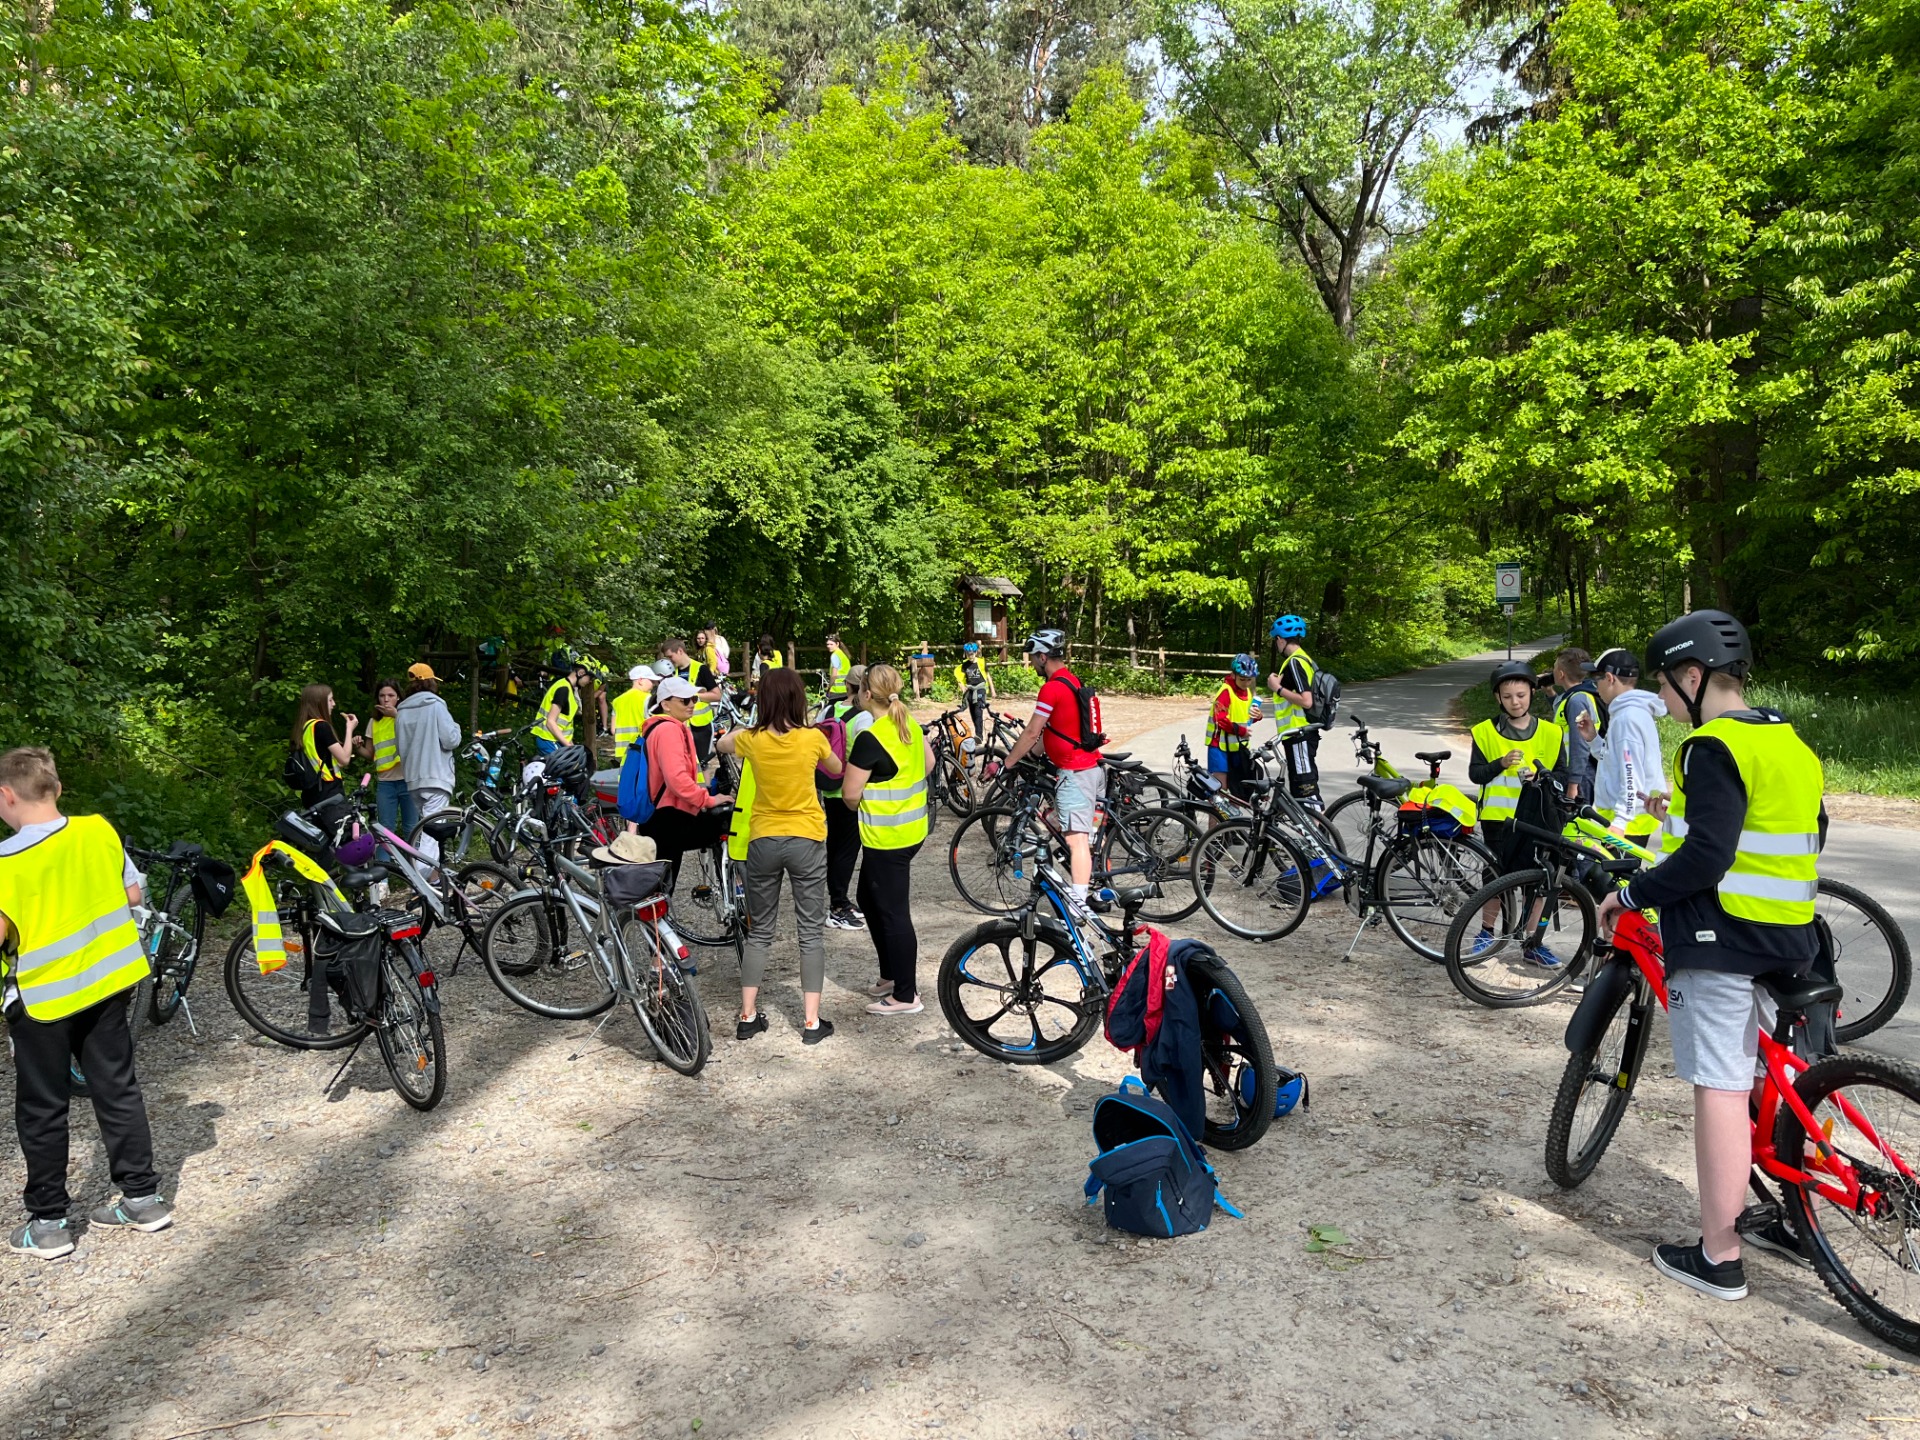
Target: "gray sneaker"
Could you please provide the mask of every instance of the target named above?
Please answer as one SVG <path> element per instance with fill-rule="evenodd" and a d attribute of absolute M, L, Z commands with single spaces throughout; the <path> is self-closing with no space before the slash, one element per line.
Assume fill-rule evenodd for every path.
<path fill-rule="evenodd" d="M 114 1204 L 103 1206 L 92 1211 L 90 1217 L 93 1224 L 105 1227 L 129 1227 L 145 1232 L 155 1232 L 169 1227 L 173 1222 L 173 1209 L 162 1195 L 155 1195 L 143 1197 L 127 1197 Z"/>
<path fill-rule="evenodd" d="M 70 1254 L 75 1248 L 73 1234 L 65 1217 L 58 1219 L 32 1219 L 11 1233 L 9 1239 L 10 1249 L 17 1253 L 48 1259 L 58 1258 Z"/>

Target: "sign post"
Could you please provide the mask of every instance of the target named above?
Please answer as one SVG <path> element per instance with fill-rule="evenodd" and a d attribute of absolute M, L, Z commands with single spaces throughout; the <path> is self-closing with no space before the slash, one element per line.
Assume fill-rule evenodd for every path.
<path fill-rule="evenodd" d="M 1507 645 L 1508 659 L 1512 660 L 1512 623 L 1522 592 L 1523 585 L 1521 564 L 1517 562 L 1497 562 L 1495 568 L 1495 600 L 1502 606 L 1507 622 Z"/>

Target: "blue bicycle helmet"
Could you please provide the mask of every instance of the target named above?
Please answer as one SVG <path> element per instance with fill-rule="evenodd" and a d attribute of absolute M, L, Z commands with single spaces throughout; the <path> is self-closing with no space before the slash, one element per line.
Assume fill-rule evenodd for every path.
<path fill-rule="evenodd" d="M 1249 653 L 1242 652 L 1234 657 L 1232 661 L 1232 670 L 1235 675 L 1250 679 L 1256 677 L 1258 672 L 1258 662 L 1255 656 Z"/>
<path fill-rule="evenodd" d="M 1286 614 L 1275 619 L 1270 629 L 1270 638 L 1303 640 L 1307 633 L 1307 622 L 1304 617 L 1296 614 Z"/>
<path fill-rule="evenodd" d="M 963 645 L 963 654 L 970 655 L 978 654 L 979 646 L 977 642 L 968 642 Z"/>

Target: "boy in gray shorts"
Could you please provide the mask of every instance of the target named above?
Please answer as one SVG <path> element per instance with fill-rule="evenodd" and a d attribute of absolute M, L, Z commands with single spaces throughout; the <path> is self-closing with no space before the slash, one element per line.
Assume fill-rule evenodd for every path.
<path fill-rule="evenodd" d="M 1752 659 L 1745 627 L 1725 612 L 1700 610 L 1668 624 L 1651 641 L 1648 660 L 1671 714 L 1694 727 L 1676 759 L 1673 794 L 1648 796 L 1651 809 L 1663 818 L 1663 862 L 1605 900 L 1599 915 L 1604 926 L 1622 909 L 1657 908 L 1668 976 L 1670 1032 L 1678 1075 L 1694 1086 L 1696 1168 L 1703 1230 L 1699 1244 L 1656 1246 L 1652 1262 L 1662 1274 L 1720 1300 L 1746 1297 L 1741 1239 L 1805 1263 L 1797 1240 L 1781 1221 L 1738 1233 L 1751 1163 L 1750 1096 L 1756 1083 L 1759 1026 L 1772 1024 L 1773 1007 L 1755 987 L 1753 977 L 1775 971 L 1807 972 L 1816 956 L 1817 861 L 1825 824 L 1821 763 L 1778 713 L 1748 707 L 1741 689 Z"/>

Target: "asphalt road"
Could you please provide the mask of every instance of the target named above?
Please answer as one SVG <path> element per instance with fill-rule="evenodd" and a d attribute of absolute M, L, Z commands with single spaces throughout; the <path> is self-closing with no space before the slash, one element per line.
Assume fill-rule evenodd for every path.
<path fill-rule="evenodd" d="M 1388 758 L 1405 774 L 1417 773 L 1416 750 L 1451 749 L 1454 756 L 1443 766 L 1443 777 L 1465 790 L 1469 738 L 1452 717 L 1452 702 L 1463 690 L 1485 679 L 1494 664 L 1507 658 L 1503 649 L 1394 677 L 1344 686 L 1340 724 L 1323 738 L 1319 754 L 1324 787 L 1329 795 L 1343 792 L 1358 772 L 1347 736 L 1355 722 L 1365 721 L 1372 738 L 1385 744 Z M 1831 824 L 1821 874 L 1855 886 L 1877 899 L 1902 927 L 1910 948 L 1920 950 L 1920 831 L 1888 826 L 1836 821 Z M 1131 740 L 1126 751 L 1159 768 L 1170 768 L 1175 744 L 1183 733 L 1197 756 L 1204 741 L 1205 703 L 1196 700 L 1194 718 L 1164 725 Z M 1901 1013 L 1861 1046 L 1920 1064 L 1920 984 L 1915 984 Z M 1515 644 L 1515 655 L 1530 655 L 1554 642 L 1551 637 Z"/>

